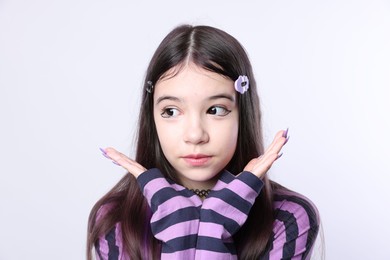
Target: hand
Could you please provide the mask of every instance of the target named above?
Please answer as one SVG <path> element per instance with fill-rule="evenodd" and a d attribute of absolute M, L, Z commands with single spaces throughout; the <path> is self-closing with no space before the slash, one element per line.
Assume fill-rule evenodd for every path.
<path fill-rule="evenodd" d="M 260 178 L 263 177 L 266 172 L 270 169 L 272 165 L 282 154 L 279 154 L 282 148 L 288 141 L 289 137 L 287 137 L 288 129 L 286 130 L 282 130 L 277 133 L 272 143 L 267 149 L 264 154 L 257 158 L 253 159 L 245 166 L 244 171 L 248 171 Z"/>
<path fill-rule="evenodd" d="M 135 161 L 131 159 L 125 155 L 117 151 L 113 148 L 105 148 L 107 149 L 100 148 L 100 149 L 105 157 L 112 160 L 114 164 L 116 164 L 124 168 L 125 169 L 135 177 L 137 178 L 140 174 L 146 171 L 146 168 L 145 168 L 141 165 Z"/>

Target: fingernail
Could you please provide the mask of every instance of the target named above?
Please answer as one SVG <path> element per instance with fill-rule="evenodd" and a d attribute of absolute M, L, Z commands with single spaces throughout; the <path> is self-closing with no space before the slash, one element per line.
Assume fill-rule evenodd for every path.
<path fill-rule="evenodd" d="M 288 141 L 290 137 L 291 136 L 288 136 L 285 141 L 283 145 L 285 145 Z"/>
<path fill-rule="evenodd" d="M 275 160 L 277 160 L 284 154 L 282 153 L 280 154 L 279 154 Z"/>
<path fill-rule="evenodd" d="M 288 128 L 284 131 L 283 136 L 283 137 L 287 138 L 287 133 L 288 135 L 289 128 Z"/>
<path fill-rule="evenodd" d="M 99 148 L 102 153 L 103 156 L 108 159 L 112 159 L 111 158 L 107 156 L 107 154 L 104 149 L 100 148 Z"/>
<path fill-rule="evenodd" d="M 112 161 L 113 164 L 120 166 L 121 165 L 116 162 L 117 161 Z"/>
<path fill-rule="evenodd" d="M 105 154 L 105 153 L 102 153 L 103 156 L 108 159 L 112 159 Z"/>

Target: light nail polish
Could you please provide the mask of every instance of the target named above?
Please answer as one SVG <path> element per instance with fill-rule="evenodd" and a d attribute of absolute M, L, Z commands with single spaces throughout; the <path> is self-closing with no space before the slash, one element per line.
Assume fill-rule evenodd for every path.
<path fill-rule="evenodd" d="M 289 129 L 288 127 L 284 132 L 283 135 L 283 137 L 287 138 L 288 133 Z"/>

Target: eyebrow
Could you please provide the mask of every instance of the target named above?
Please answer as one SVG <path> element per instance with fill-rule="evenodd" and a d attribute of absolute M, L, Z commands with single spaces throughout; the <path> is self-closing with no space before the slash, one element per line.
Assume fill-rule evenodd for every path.
<path fill-rule="evenodd" d="M 233 102 L 235 102 L 236 98 L 235 100 L 235 96 L 226 94 L 217 94 L 219 95 L 215 95 L 208 98 L 210 100 L 223 99 L 227 99 Z"/>
<path fill-rule="evenodd" d="M 219 95 L 215 95 L 208 97 L 208 101 L 209 100 L 226 99 L 234 103 L 236 99 L 235 100 L 235 96 L 226 94 L 217 94 Z M 158 104 L 163 101 L 166 100 L 174 101 L 179 102 L 183 101 L 180 98 L 172 96 L 164 95 L 166 96 L 162 96 L 157 99 L 156 104 Z"/>
<path fill-rule="evenodd" d="M 168 100 L 180 102 L 181 100 L 179 98 L 172 96 L 162 96 L 158 98 L 156 102 L 156 104 L 158 104 L 163 101 L 166 100 Z"/>

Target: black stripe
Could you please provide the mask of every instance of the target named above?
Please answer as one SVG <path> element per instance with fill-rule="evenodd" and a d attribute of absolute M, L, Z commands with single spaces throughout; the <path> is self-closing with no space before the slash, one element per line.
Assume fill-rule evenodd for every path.
<path fill-rule="evenodd" d="M 299 233 L 298 231 L 298 227 L 297 222 L 295 216 L 291 213 L 283 210 L 279 210 L 276 216 L 276 219 L 283 222 L 284 224 L 286 237 L 286 241 L 283 247 L 283 259 L 288 259 L 295 255 L 296 242 L 296 238 L 297 238 Z"/>
<path fill-rule="evenodd" d="M 285 200 L 288 201 L 293 202 L 301 206 L 306 212 L 308 216 L 310 225 L 310 228 L 308 232 L 308 235 L 305 247 L 306 251 L 303 256 L 304 260 L 308 255 L 316 239 L 317 235 L 319 231 L 319 218 L 317 212 L 317 211 L 311 203 L 306 199 L 298 196 L 288 195 L 284 195 L 276 194 L 274 198 L 275 201 L 281 201 Z"/>
<path fill-rule="evenodd" d="M 264 185 L 263 181 L 252 173 L 247 171 L 243 171 L 237 178 L 239 179 L 249 186 L 258 193 L 260 193 L 261 190 Z"/>
<path fill-rule="evenodd" d="M 208 209 L 201 209 L 201 221 L 204 222 L 209 222 L 223 225 L 226 230 L 232 235 L 239 229 L 240 229 L 240 225 L 235 221 L 220 214 L 212 210 Z"/>
<path fill-rule="evenodd" d="M 234 180 L 236 177 L 226 170 L 224 170 L 221 174 L 219 178 L 219 180 L 227 184 Z"/>
<path fill-rule="evenodd" d="M 178 196 L 182 196 L 188 198 L 195 195 L 194 194 L 194 193 L 186 189 L 179 191 L 177 191 L 171 187 L 166 187 L 161 189 L 154 194 L 151 199 L 151 208 L 152 212 L 156 212 L 158 206 L 172 198 Z"/>
<path fill-rule="evenodd" d="M 208 197 L 213 197 L 218 198 L 230 205 L 234 207 L 245 214 L 248 215 L 249 212 L 252 206 L 252 204 L 238 195 L 232 191 L 228 189 L 223 189 L 219 191 L 211 191 Z"/>
<path fill-rule="evenodd" d="M 213 251 L 211 252 L 229 253 L 233 255 L 237 255 L 236 249 L 234 243 L 225 243 L 220 239 L 209 237 L 202 236 L 198 236 L 198 239 L 196 249 L 202 250 Z"/>
<path fill-rule="evenodd" d="M 114 227 L 105 237 L 106 240 L 108 244 L 108 250 L 109 248 L 108 256 L 108 260 L 115 260 L 119 259 L 119 249 L 117 245 L 116 247 L 115 233 L 116 235 L 116 227 Z"/>
<path fill-rule="evenodd" d="M 162 244 L 162 253 L 173 253 L 175 252 L 184 250 L 194 248 L 197 240 L 197 234 L 193 234 L 195 235 L 191 235 L 175 238 Z"/>
<path fill-rule="evenodd" d="M 197 207 L 189 207 L 181 209 L 175 211 L 159 220 L 152 223 L 151 222 L 151 227 L 153 234 L 157 234 L 162 231 L 171 226 L 179 223 L 191 220 L 199 219 L 199 208 Z"/>
<path fill-rule="evenodd" d="M 148 182 L 149 182 L 154 179 L 158 178 L 163 177 L 162 173 L 156 168 L 152 168 L 143 173 L 137 177 L 137 181 L 140 187 L 142 192 L 143 192 L 144 188 Z"/>
<path fill-rule="evenodd" d="M 100 245 L 99 241 L 98 239 L 95 243 L 95 249 L 97 253 L 100 260 L 104 259 L 103 258 L 101 254 Z"/>

